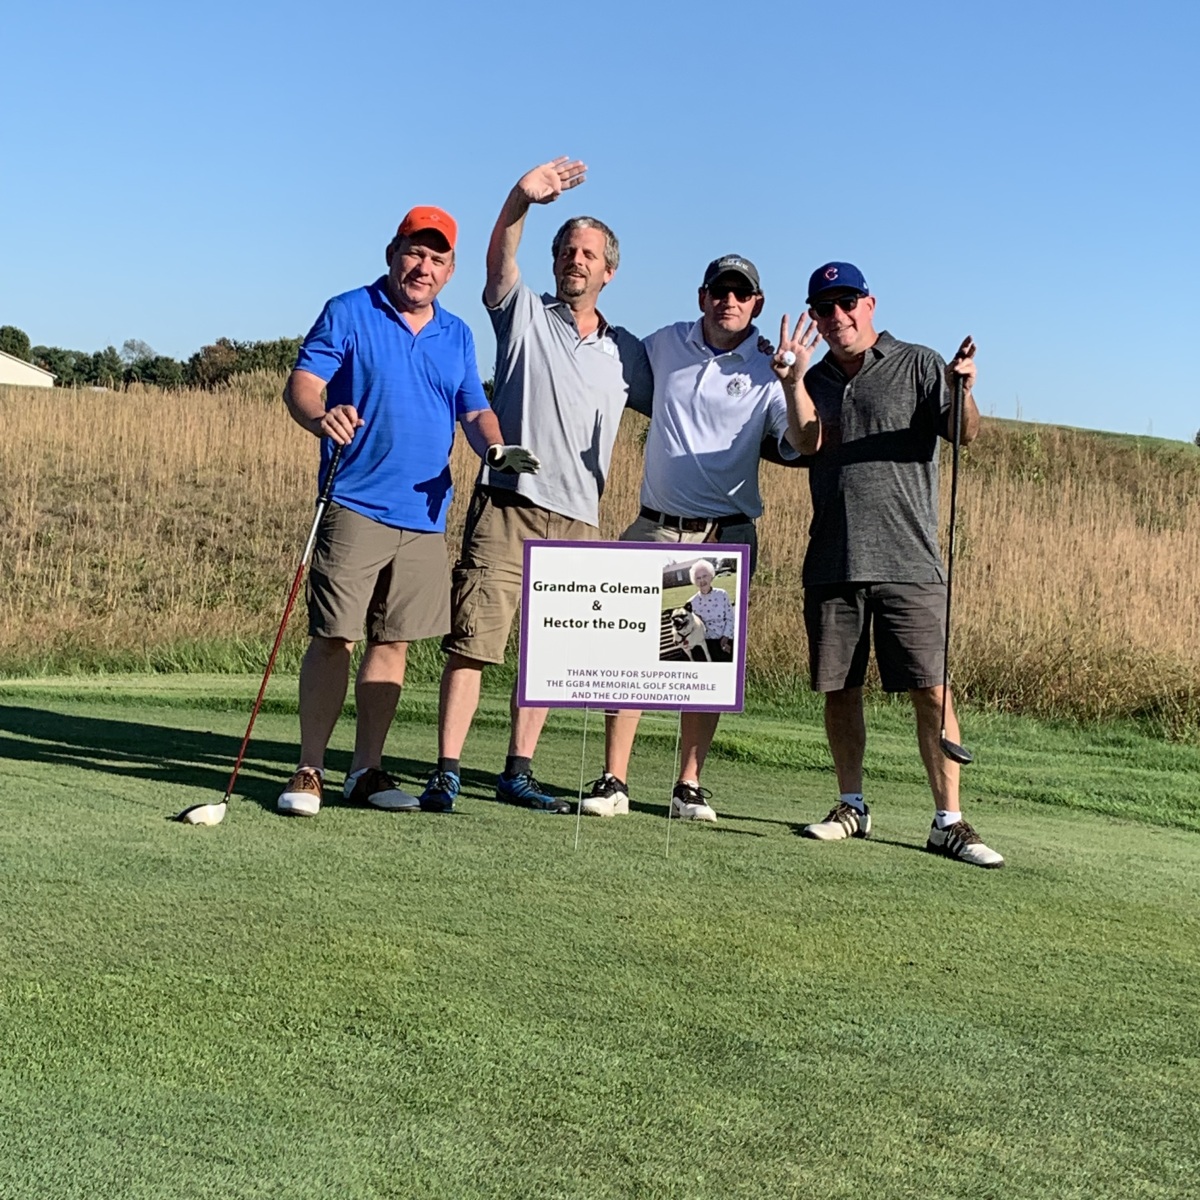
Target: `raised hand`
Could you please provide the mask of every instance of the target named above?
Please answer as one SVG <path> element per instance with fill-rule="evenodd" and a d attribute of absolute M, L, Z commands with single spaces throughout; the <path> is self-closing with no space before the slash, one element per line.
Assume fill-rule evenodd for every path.
<path fill-rule="evenodd" d="M 572 161 L 565 155 L 548 162 L 534 168 L 521 177 L 515 187 L 529 203 L 545 204 L 552 203 L 565 191 L 574 188 L 586 180 L 586 165 L 578 160 Z"/>
<path fill-rule="evenodd" d="M 814 322 L 803 312 L 789 334 L 789 317 L 785 313 L 782 318 L 778 346 L 774 348 L 771 365 L 780 382 L 802 378 L 821 339 Z"/>
<path fill-rule="evenodd" d="M 977 369 L 974 359 L 977 347 L 972 337 L 968 335 L 963 341 L 955 355 L 947 365 L 945 375 L 947 385 L 952 391 L 955 386 L 956 377 L 963 376 L 966 393 L 972 392 L 977 375 Z"/>

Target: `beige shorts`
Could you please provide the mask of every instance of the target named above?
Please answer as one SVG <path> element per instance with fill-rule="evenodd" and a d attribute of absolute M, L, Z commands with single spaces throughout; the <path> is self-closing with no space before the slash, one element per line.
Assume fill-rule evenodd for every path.
<path fill-rule="evenodd" d="M 365 626 L 369 643 L 408 642 L 445 634 L 450 625 L 448 560 L 444 534 L 397 529 L 377 522 L 332 502 L 321 523 L 308 577 L 307 594 L 310 636 L 349 641 L 361 640 Z"/>
<path fill-rule="evenodd" d="M 451 631 L 442 642 L 443 650 L 485 663 L 503 663 L 511 627 L 520 605 L 523 563 L 523 544 L 528 539 L 586 541 L 600 538 L 597 527 L 546 510 L 514 492 L 477 486 L 472 496 L 465 528 L 461 558 L 452 573 Z"/>
<path fill-rule="evenodd" d="M 757 563 L 757 534 L 754 522 L 749 517 L 738 523 L 727 522 L 719 525 L 715 522 L 708 528 L 696 531 L 686 531 L 661 524 L 643 515 L 639 515 L 635 520 L 620 536 L 621 541 L 657 543 L 712 543 L 745 544 L 750 547 L 749 573 L 754 574 Z"/>

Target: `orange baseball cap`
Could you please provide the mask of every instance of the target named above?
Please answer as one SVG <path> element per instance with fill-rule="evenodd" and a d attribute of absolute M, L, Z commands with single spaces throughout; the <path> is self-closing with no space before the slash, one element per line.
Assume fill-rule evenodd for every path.
<path fill-rule="evenodd" d="M 451 250 L 455 249 L 457 234 L 457 224 L 449 214 L 440 208 L 432 206 L 417 206 L 410 210 L 403 219 L 397 231 L 397 237 L 406 237 L 423 230 L 433 230 L 445 237 Z"/>

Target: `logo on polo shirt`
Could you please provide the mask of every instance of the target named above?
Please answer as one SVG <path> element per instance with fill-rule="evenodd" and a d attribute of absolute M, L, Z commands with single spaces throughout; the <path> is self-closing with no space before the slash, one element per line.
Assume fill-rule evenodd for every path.
<path fill-rule="evenodd" d="M 727 385 L 727 394 L 732 397 L 739 398 L 746 394 L 749 390 L 751 385 L 750 377 L 743 375 L 735 375 L 729 381 Z"/>

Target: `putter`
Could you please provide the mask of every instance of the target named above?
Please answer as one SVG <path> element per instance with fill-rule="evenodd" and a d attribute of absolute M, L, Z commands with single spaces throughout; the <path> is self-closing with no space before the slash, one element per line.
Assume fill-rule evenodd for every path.
<path fill-rule="evenodd" d="M 964 400 L 964 380 L 960 374 L 955 380 L 952 421 L 952 461 L 950 509 L 948 535 L 947 579 L 945 617 L 943 689 L 941 716 L 940 747 L 946 757 L 962 765 L 970 764 L 973 760 L 971 752 L 963 746 L 948 739 L 946 733 L 946 711 L 949 693 L 949 660 L 957 488 L 958 482 L 962 415 Z"/>
<path fill-rule="evenodd" d="M 326 477 L 318 498 L 313 523 L 291 586 L 281 621 L 267 662 L 265 671 L 241 746 L 222 800 L 218 803 L 194 805 L 175 815 L 171 820 L 194 825 L 215 825 L 220 823 L 226 814 L 228 802 L 233 792 L 277 655 L 305 570 L 314 547 L 321 520 L 328 506 L 343 447 L 339 444 L 335 444 Z"/>

